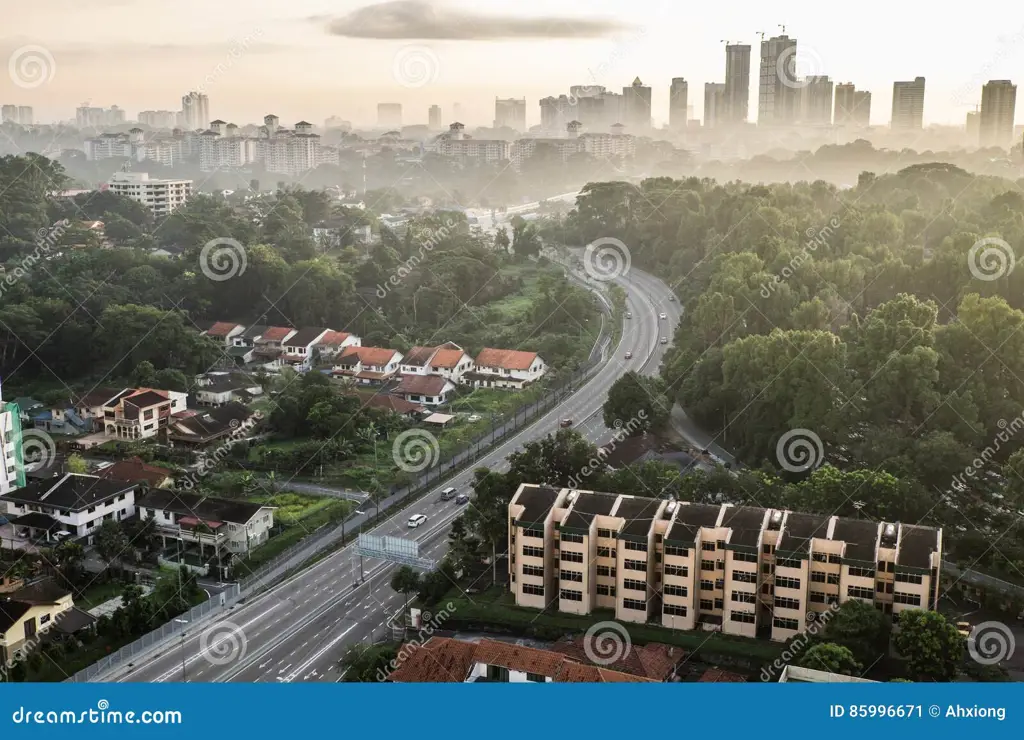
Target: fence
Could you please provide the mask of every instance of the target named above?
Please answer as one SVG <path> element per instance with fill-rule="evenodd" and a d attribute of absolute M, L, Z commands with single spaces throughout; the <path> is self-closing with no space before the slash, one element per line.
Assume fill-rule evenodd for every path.
<path fill-rule="evenodd" d="M 194 607 L 186 613 L 150 632 L 126 646 L 83 669 L 66 680 L 68 682 L 85 682 L 124 663 L 129 662 L 136 656 L 140 656 L 171 637 L 184 635 L 192 624 L 235 603 L 242 595 L 238 584 L 232 584 L 222 593 Z"/>

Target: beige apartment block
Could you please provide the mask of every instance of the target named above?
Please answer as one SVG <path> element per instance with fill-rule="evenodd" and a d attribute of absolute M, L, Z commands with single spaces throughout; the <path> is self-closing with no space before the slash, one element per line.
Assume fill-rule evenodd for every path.
<path fill-rule="evenodd" d="M 936 608 L 942 545 L 942 531 L 933 527 L 869 521 L 729 504 L 713 505 L 523 484 L 509 504 L 510 583 L 519 606 L 585 615 L 602 610 L 621 622 L 652 623 L 671 629 L 721 631 L 731 634 L 784 641 L 827 617 L 827 613 L 849 599 L 860 599 L 893 616 L 908 608 Z"/>

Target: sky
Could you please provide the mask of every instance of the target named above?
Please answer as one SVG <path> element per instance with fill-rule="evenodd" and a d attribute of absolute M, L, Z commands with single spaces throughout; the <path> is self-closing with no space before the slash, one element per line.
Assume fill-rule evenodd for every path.
<path fill-rule="evenodd" d="M 441 105 L 445 122 L 452 120 L 452 103 L 460 102 L 466 124 L 490 123 L 496 97 L 527 97 L 528 124 L 539 123 L 538 98 L 567 92 L 572 84 L 600 84 L 618 92 L 636 77 L 652 87 L 654 122 L 667 122 L 670 78 L 686 77 L 695 116 L 702 113 L 704 83 L 724 81 L 724 40 L 752 44 L 751 120 L 756 120 L 758 31 L 777 36 L 783 23 L 789 36 L 798 39 L 797 73 L 822 74 L 872 92 L 872 124 L 888 124 L 893 80 L 926 76 L 925 123 L 959 124 L 980 100 L 982 83 L 990 79 L 1024 80 L 1024 8 L 1018 0 L 981 0 L 940 9 L 911 2 L 867 0 L 838 7 L 808 0 L 768 3 L 743 0 L 700 4 L 675 0 L 445 0 L 385 2 L 366 0 L 180 0 L 170 3 L 135 0 L 5 0 L 0 35 L 0 63 L 7 62 L 7 74 L 0 73 L 0 103 L 34 106 L 37 121 L 70 119 L 78 105 L 121 106 L 133 119 L 139 110 L 180 110 L 182 94 L 197 89 L 209 95 L 211 117 L 243 125 L 273 112 L 286 126 L 303 119 L 319 124 L 334 114 L 357 124 L 375 122 L 377 102 L 402 102 L 405 125 L 426 123 L 429 105 Z M 1024 98 L 1017 105 L 1017 123 L 1024 122 Z"/>

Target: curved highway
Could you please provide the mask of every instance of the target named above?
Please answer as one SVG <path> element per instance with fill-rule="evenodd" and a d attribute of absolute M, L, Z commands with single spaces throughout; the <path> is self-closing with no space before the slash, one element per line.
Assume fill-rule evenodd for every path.
<path fill-rule="evenodd" d="M 365 578 L 360 585 L 359 560 L 350 544 L 261 595 L 198 627 L 133 668 L 112 673 L 113 680 L 140 682 L 199 681 L 281 682 L 338 680 L 337 661 L 351 645 L 368 640 L 385 626 L 386 620 L 403 604 L 403 597 L 389 589 L 391 564 L 368 560 L 363 563 Z M 634 270 L 618 281 L 627 292 L 627 309 L 634 318 L 626 320 L 622 338 L 604 367 L 583 387 L 535 423 L 490 452 L 474 466 L 504 470 L 507 456 L 525 443 L 557 431 L 561 419 L 572 418 L 578 430 L 594 442 L 604 442 L 611 434 L 601 420 L 601 407 L 613 382 L 629 369 L 655 374 L 667 345 L 659 344 L 661 336 L 671 339 L 678 303 L 668 301 L 670 291 L 661 281 Z M 439 502 L 440 489 L 450 485 L 468 493 L 474 472 L 469 469 L 391 516 L 371 531 L 375 534 L 411 537 L 419 541 L 421 556 L 438 561 L 445 555 L 447 530 L 462 508 L 453 501 Z M 406 528 L 411 514 L 425 514 L 428 520 L 418 529 Z M 625 352 L 632 352 L 632 359 L 625 360 Z"/>

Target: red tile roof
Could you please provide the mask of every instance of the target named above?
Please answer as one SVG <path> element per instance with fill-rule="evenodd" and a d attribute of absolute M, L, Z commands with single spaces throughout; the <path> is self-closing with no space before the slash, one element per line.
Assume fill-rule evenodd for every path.
<path fill-rule="evenodd" d="M 466 353 L 462 349 L 443 348 L 439 348 L 431 360 L 431 365 L 433 366 L 451 369 L 455 368 L 464 358 Z"/>
<path fill-rule="evenodd" d="M 338 361 L 341 364 L 354 364 L 355 359 L 365 365 L 385 366 L 392 361 L 397 351 L 391 349 L 371 347 L 348 347 L 343 352 Z M 346 359 L 349 363 L 343 363 Z"/>
<path fill-rule="evenodd" d="M 631 645 L 619 659 L 607 666 L 609 669 L 659 681 L 667 680 L 671 675 L 674 668 L 685 656 L 684 651 L 680 648 L 658 643 L 650 643 L 643 646 Z M 552 646 L 552 650 L 569 657 L 579 662 L 588 664 L 592 663 L 587 654 L 583 636 L 562 638 Z"/>
<path fill-rule="evenodd" d="M 263 333 L 261 337 L 261 341 L 270 342 L 278 342 L 282 341 L 290 334 L 296 330 L 290 327 L 268 327 Z"/>
<path fill-rule="evenodd" d="M 393 682 L 463 682 L 468 675 L 473 663 L 473 655 L 476 649 L 475 644 L 447 638 L 432 637 L 422 646 L 411 643 L 402 646 L 398 655 L 398 665 L 391 673 L 388 679 Z"/>
<path fill-rule="evenodd" d="M 537 357 L 537 353 L 513 350 L 486 348 L 479 353 L 476 359 L 476 365 L 484 367 L 496 367 L 511 370 L 528 370 Z"/>
<path fill-rule="evenodd" d="M 348 339 L 351 335 L 350 333 L 339 331 L 329 331 L 316 345 L 340 345 Z"/>
<path fill-rule="evenodd" d="M 421 404 L 408 401 L 397 396 L 385 394 L 377 394 L 366 396 L 357 394 L 364 406 L 384 410 L 403 415 L 416 412 L 418 413 L 425 411 L 425 407 Z"/>
<path fill-rule="evenodd" d="M 552 678 L 556 676 L 566 660 L 565 656 L 544 650 L 484 639 L 477 643 L 474 655 L 474 662 L 498 666 L 517 671 L 537 674 Z"/>
<path fill-rule="evenodd" d="M 117 462 L 99 473 L 99 477 L 133 483 L 143 481 L 152 487 L 157 487 L 171 475 L 171 471 L 163 468 L 146 464 L 138 456 L 129 459 Z"/>
<path fill-rule="evenodd" d="M 232 322 L 217 322 L 205 333 L 209 336 L 214 337 L 223 337 L 225 338 L 240 325 Z"/>
<path fill-rule="evenodd" d="M 700 677 L 699 682 L 748 682 L 745 676 L 727 671 L 717 668 L 709 668 Z"/>
<path fill-rule="evenodd" d="M 434 375 L 421 376 L 422 375 L 408 375 L 402 375 L 400 383 L 393 392 L 400 395 L 409 394 L 418 395 L 437 396 L 442 393 L 446 384 L 451 382 L 440 376 Z"/>

